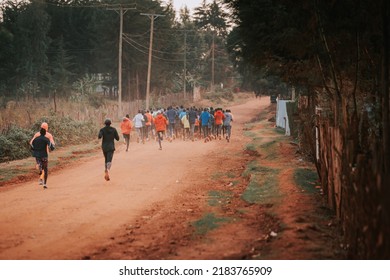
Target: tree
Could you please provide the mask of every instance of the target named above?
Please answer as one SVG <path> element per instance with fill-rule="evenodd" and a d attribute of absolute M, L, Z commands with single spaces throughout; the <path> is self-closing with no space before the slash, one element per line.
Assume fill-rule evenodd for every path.
<path fill-rule="evenodd" d="M 209 49 L 210 51 L 205 54 L 205 58 L 209 67 L 205 67 L 204 79 L 209 80 L 206 78 L 211 77 L 211 87 L 213 87 L 215 83 L 221 83 L 225 81 L 227 77 L 226 73 L 229 73 L 229 64 L 225 50 L 225 38 L 227 34 L 227 30 L 228 26 L 227 21 L 227 13 L 223 11 L 221 4 L 219 4 L 214 0 L 211 4 L 207 4 L 204 0 L 201 5 L 195 9 L 194 18 L 195 24 L 199 30 L 203 31 L 205 40 L 209 45 Z M 214 67 L 218 63 L 218 67 Z"/>
<path fill-rule="evenodd" d="M 345 240 L 351 258 L 388 258 L 390 254 L 390 222 L 389 191 L 385 185 L 390 181 L 388 169 L 389 163 L 389 145 L 384 143 L 389 142 L 389 57 L 388 53 L 389 39 L 389 6 L 386 1 L 378 0 L 369 2 L 359 1 L 328 1 L 322 0 L 312 1 L 262 0 L 256 1 L 234 0 L 225 0 L 234 10 L 238 36 L 242 41 L 232 56 L 241 63 L 248 63 L 240 68 L 244 70 L 253 67 L 259 70 L 264 69 L 271 70 L 289 84 L 305 88 L 309 106 L 300 108 L 301 122 L 305 132 L 301 140 L 309 142 L 313 153 L 315 149 L 315 136 L 312 132 L 315 124 L 319 129 L 321 143 L 319 161 L 315 160 L 324 191 L 327 195 L 329 204 L 335 210 L 343 225 Z M 323 109 L 321 114 L 316 114 L 315 107 Z M 307 121 L 315 117 L 317 122 Z"/>
<path fill-rule="evenodd" d="M 47 35 L 50 27 L 50 20 L 48 14 L 46 13 L 43 5 L 39 3 L 34 2 L 29 5 L 26 5 L 17 18 L 17 30 L 15 36 L 15 42 L 18 49 L 18 54 L 20 58 L 17 73 L 21 82 L 20 85 L 22 90 L 28 95 L 35 96 L 40 92 L 42 78 L 46 75 L 46 69 L 48 61 L 46 53 L 50 43 L 50 39 Z"/>

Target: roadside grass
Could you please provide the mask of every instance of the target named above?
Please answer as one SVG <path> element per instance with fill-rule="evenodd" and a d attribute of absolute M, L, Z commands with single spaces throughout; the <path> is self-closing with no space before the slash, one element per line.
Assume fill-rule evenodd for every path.
<path fill-rule="evenodd" d="M 225 205 L 229 203 L 232 199 L 233 198 L 233 194 L 231 191 L 227 191 L 211 190 L 208 194 L 209 198 L 208 201 L 208 205 L 211 206 Z"/>
<path fill-rule="evenodd" d="M 257 151 L 257 149 L 254 143 L 250 143 L 246 145 L 245 148 L 246 151 Z"/>
<path fill-rule="evenodd" d="M 260 114 L 257 118 L 251 121 L 251 127 L 263 127 L 258 130 L 245 131 L 244 135 L 250 138 L 250 142 L 245 146 L 245 150 L 250 151 L 252 155 L 261 155 L 261 159 L 255 159 L 247 163 L 246 167 L 242 175 L 244 177 L 249 177 L 249 181 L 245 190 L 241 195 L 241 199 L 249 203 L 259 204 L 276 203 L 281 195 L 278 189 L 278 177 L 280 170 L 276 168 L 268 167 L 260 164 L 263 159 L 272 160 L 276 159 L 278 155 L 277 153 L 278 143 L 284 138 L 279 131 L 274 128 L 268 128 L 267 123 L 266 114 Z"/>
<path fill-rule="evenodd" d="M 273 130 L 277 133 L 283 135 L 285 135 L 286 131 L 285 133 L 285 129 L 278 127 L 277 127 Z"/>
<path fill-rule="evenodd" d="M 265 143 L 260 146 L 260 148 L 263 152 L 264 150 L 265 158 L 268 160 L 275 160 L 277 157 L 276 145 L 278 142 L 277 140 L 273 140 Z"/>
<path fill-rule="evenodd" d="M 281 197 L 278 188 L 278 179 L 279 170 L 258 165 L 259 164 L 253 162 L 249 164 L 249 165 L 246 171 L 245 170 L 247 177 L 250 173 L 250 179 L 246 189 L 242 194 L 241 197 L 243 200 L 249 203 L 262 204 L 271 203 L 275 203 L 276 199 Z"/>
<path fill-rule="evenodd" d="M 209 231 L 214 230 L 221 226 L 221 224 L 228 223 L 231 219 L 229 218 L 216 216 L 214 213 L 205 213 L 202 218 L 192 223 L 193 228 L 194 227 L 196 236 L 197 235 L 206 235 Z"/>
<path fill-rule="evenodd" d="M 296 183 L 300 188 L 306 192 L 310 193 L 314 193 L 319 192 L 319 190 L 315 188 L 319 179 L 317 174 L 318 173 L 313 170 L 305 168 L 298 168 L 294 170 L 294 179 Z"/>
<path fill-rule="evenodd" d="M 97 141 L 93 141 L 88 143 L 79 145 L 65 147 L 56 149 L 55 151 L 49 154 L 49 170 L 54 171 L 63 167 L 70 163 L 78 160 L 83 158 L 87 158 L 95 155 L 100 146 Z M 30 179 L 34 176 L 38 174 L 38 172 L 35 168 L 35 158 L 31 157 L 25 159 L 12 161 L 7 163 L 0 163 L 0 187 L 5 184 L 15 182 L 26 181 Z"/>
<path fill-rule="evenodd" d="M 251 131 L 247 130 L 249 131 L 246 131 L 245 130 L 244 135 L 249 138 L 253 138 L 257 136 L 257 134 L 255 132 Z"/>
<path fill-rule="evenodd" d="M 237 175 L 236 175 L 232 172 L 217 172 L 213 174 L 212 173 L 211 178 L 212 180 L 216 180 L 221 179 L 225 177 L 226 178 L 232 179 L 237 177 Z"/>

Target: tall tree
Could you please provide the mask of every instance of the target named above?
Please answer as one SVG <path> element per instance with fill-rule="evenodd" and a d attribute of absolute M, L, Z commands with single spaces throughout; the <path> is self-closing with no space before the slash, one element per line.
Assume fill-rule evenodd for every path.
<path fill-rule="evenodd" d="M 26 94 L 34 96 L 40 92 L 41 82 L 46 73 L 46 68 L 48 61 L 46 51 L 49 49 L 50 39 L 47 35 L 50 27 L 50 19 L 43 4 L 34 1 L 30 5 L 26 5 L 24 9 L 20 13 L 17 18 L 17 30 L 15 34 L 15 41 L 19 51 L 18 55 L 20 58 L 17 73 L 21 82 L 20 84 L 21 88 Z"/>
<path fill-rule="evenodd" d="M 207 4 L 204 0 L 200 7 L 195 8 L 194 19 L 196 25 L 200 31 L 204 32 L 205 41 L 209 44 L 209 50 L 205 55 L 205 59 L 207 63 L 208 67 L 205 67 L 204 78 L 206 80 L 211 80 L 211 84 L 212 88 L 216 83 L 222 83 L 224 82 L 229 71 L 229 64 L 225 50 L 225 38 L 227 34 L 227 30 L 228 26 L 227 21 L 227 14 L 223 9 L 221 4 L 214 0 L 211 4 Z"/>

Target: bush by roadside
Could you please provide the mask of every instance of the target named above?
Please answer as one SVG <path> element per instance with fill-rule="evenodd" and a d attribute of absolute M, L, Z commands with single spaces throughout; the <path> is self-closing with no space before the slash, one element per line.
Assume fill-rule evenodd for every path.
<path fill-rule="evenodd" d="M 96 124 L 91 121 L 76 121 L 69 117 L 62 117 L 56 115 L 46 116 L 36 120 L 30 129 L 24 129 L 14 125 L 9 126 L 9 127 L 1 132 L 0 137 L 0 162 L 6 162 L 14 160 L 26 158 L 32 155 L 30 149 L 29 142 L 35 132 L 39 131 L 42 122 L 47 122 L 49 125 L 49 131 L 53 134 L 57 147 L 78 144 L 82 144 L 96 138 L 98 128 Z"/>

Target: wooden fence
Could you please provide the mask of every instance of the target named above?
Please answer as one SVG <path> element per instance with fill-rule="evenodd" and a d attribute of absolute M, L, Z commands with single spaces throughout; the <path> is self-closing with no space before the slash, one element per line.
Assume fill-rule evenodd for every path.
<path fill-rule="evenodd" d="M 377 121 L 370 120 L 367 109 L 360 112 L 348 112 L 348 100 L 320 102 L 314 102 L 306 97 L 301 97 L 299 104 L 299 109 L 301 133 L 306 140 L 306 149 L 311 150 L 312 156 L 316 154 L 315 147 L 316 135 L 312 132 L 318 129 L 317 138 L 319 142 L 318 158 L 314 157 L 323 190 L 327 197 L 329 206 L 334 210 L 343 228 L 344 242 L 341 246 L 348 252 L 349 259 L 390 259 L 390 174 L 384 173 L 384 162 L 389 155 L 384 154 L 380 130 Z M 320 106 L 320 110 L 315 110 L 316 106 Z"/>

